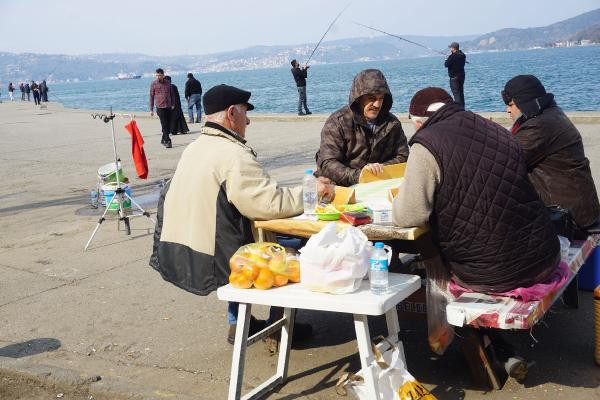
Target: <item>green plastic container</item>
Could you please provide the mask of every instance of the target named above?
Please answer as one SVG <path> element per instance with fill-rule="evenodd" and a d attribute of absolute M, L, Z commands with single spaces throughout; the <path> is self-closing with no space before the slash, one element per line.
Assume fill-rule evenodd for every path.
<path fill-rule="evenodd" d="M 120 163 L 118 165 L 118 171 L 115 170 L 115 162 L 109 163 L 103 166 L 98 169 L 98 175 L 101 180 L 105 183 L 116 182 L 118 176 L 120 182 L 124 182 L 125 178 Z"/>

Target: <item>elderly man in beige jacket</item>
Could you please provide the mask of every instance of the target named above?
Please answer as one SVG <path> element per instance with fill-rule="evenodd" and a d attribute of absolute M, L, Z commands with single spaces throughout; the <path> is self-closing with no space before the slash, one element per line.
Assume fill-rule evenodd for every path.
<path fill-rule="evenodd" d="M 281 187 L 262 168 L 253 149 L 247 145 L 245 138 L 246 127 L 250 122 L 246 113 L 255 107 L 248 102 L 252 93 L 227 85 L 218 85 L 207 91 L 203 99 L 207 120 L 199 137 L 185 149 L 165 195 L 162 214 L 157 216 L 163 230 L 155 237 L 155 255 L 151 260 L 151 265 L 168 281 L 183 289 L 198 295 L 207 295 L 221 286 L 227 284 L 230 272 L 229 259 L 240 246 L 254 242 L 252 221 L 284 218 L 300 214 L 303 210 L 302 187 Z M 228 317 L 230 326 L 228 341 L 233 342 L 237 317 L 237 303 L 230 303 Z M 250 327 L 251 333 L 261 329 L 266 323 L 252 318 Z M 323 195 L 330 187 L 318 182 L 318 192 Z"/>

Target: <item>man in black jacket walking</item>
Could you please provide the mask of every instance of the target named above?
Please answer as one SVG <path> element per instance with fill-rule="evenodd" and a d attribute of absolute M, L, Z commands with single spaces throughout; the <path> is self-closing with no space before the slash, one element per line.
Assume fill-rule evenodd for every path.
<path fill-rule="evenodd" d="M 450 87 L 455 101 L 465 107 L 464 92 L 464 87 L 465 75 L 464 66 L 466 62 L 466 56 L 459 48 L 459 43 L 453 41 L 449 46 L 451 53 L 445 60 L 445 67 L 448 68 L 448 74 L 450 78 Z"/>
<path fill-rule="evenodd" d="M 200 83 L 197 79 L 196 80 L 191 72 L 187 74 L 188 79 L 185 85 L 185 98 L 188 103 L 188 107 L 189 123 L 194 123 L 193 109 L 195 105 L 196 109 L 197 115 L 195 123 L 200 123 L 202 114 L 202 108 L 201 104 L 202 94 L 202 88 Z"/>
<path fill-rule="evenodd" d="M 295 59 L 291 61 L 292 68 L 291 71 L 293 75 L 294 79 L 296 83 L 299 95 L 298 106 L 298 115 L 308 115 L 312 114 L 309 110 L 307 105 L 306 92 L 306 86 L 307 70 L 309 67 L 308 65 L 301 69 L 299 63 Z M 305 114 L 302 110 L 302 106 L 304 106 Z"/>

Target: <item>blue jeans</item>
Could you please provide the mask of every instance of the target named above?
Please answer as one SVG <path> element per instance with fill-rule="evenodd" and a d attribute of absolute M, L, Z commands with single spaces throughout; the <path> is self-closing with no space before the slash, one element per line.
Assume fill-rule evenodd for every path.
<path fill-rule="evenodd" d="M 239 303 L 235 302 L 228 302 L 228 306 L 227 317 L 229 325 L 237 325 L 237 320 L 239 305 Z M 274 320 L 274 315 L 276 311 L 276 307 L 271 307 L 269 313 L 269 317 L 267 321 L 267 325 L 270 325 Z"/>
<path fill-rule="evenodd" d="M 306 90 L 306 86 L 301 86 L 303 87 L 297 87 L 299 95 L 298 106 L 298 113 L 302 113 L 302 106 L 304 106 L 305 113 L 309 113 L 309 110 L 307 104 Z"/>
<path fill-rule="evenodd" d="M 193 94 L 189 97 L 188 102 L 188 109 L 189 121 L 190 123 L 194 121 L 193 110 L 194 106 L 196 106 L 197 114 L 196 122 L 200 122 L 202 114 L 202 110 L 201 101 L 202 95 L 200 94 Z"/>

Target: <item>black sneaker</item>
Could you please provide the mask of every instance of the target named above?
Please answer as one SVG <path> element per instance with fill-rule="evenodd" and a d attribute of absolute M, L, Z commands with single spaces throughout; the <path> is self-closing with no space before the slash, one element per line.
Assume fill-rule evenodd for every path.
<path fill-rule="evenodd" d="M 165 142 L 164 145 L 166 148 L 172 148 L 172 143 L 170 140 L 169 142 Z"/>
<path fill-rule="evenodd" d="M 311 115 L 312 113 L 313 112 L 307 111 L 306 110 L 306 115 Z"/>
<path fill-rule="evenodd" d="M 302 116 L 307 115 L 305 113 L 301 112 L 298 113 L 299 116 Z"/>
<path fill-rule="evenodd" d="M 164 139 L 161 139 L 161 144 L 164 145 L 166 143 Z"/>
<path fill-rule="evenodd" d="M 250 316 L 250 325 L 249 329 L 248 336 L 252 336 L 254 334 L 263 330 L 266 326 L 266 320 L 257 320 L 254 316 Z M 227 338 L 227 342 L 233 345 L 235 341 L 236 325 L 230 325 Z"/>

